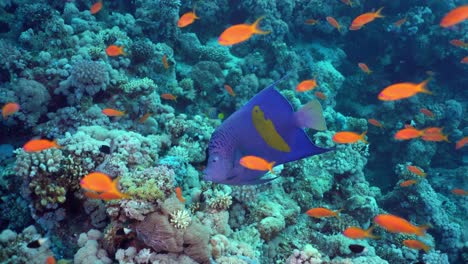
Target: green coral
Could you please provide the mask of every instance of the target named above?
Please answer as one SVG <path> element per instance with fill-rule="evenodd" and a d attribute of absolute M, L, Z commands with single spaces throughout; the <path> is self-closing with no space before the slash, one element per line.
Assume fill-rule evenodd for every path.
<path fill-rule="evenodd" d="M 131 80 L 121 85 L 120 84 L 120 89 L 122 89 L 126 94 L 143 93 L 150 93 L 156 90 L 157 86 L 153 80 L 149 78 L 145 77 L 142 79 L 137 79 Z"/>
<path fill-rule="evenodd" d="M 129 195 L 133 198 L 135 198 L 149 201 L 162 199 L 164 198 L 164 194 L 160 189 L 155 179 L 136 179 L 131 176 L 131 174 L 126 174 L 121 178 L 120 183 L 125 191 L 125 193 Z"/>

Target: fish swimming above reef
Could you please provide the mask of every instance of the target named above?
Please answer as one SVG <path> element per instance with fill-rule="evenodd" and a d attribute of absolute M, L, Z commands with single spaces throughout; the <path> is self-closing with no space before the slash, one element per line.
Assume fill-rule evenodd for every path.
<path fill-rule="evenodd" d="M 302 128 L 308 127 L 317 130 L 327 130 L 320 103 L 315 99 L 302 107 L 296 113 L 287 99 L 276 90 L 275 86 L 281 79 L 261 91 L 242 107 L 225 120 L 213 133 L 208 146 L 208 159 L 207 166 L 204 172 L 204 180 L 231 185 L 248 185 L 266 183 L 275 178 L 261 179 L 266 171 L 252 170 L 240 165 L 240 158 L 250 155 L 263 158 L 278 165 L 323 153 L 329 150 L 314 145 Z"/>

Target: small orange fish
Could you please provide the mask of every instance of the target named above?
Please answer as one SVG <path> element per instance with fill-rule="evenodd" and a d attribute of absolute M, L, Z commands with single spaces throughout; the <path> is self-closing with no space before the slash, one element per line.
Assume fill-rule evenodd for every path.
<path fill-rule="evenodd" d="M 316 97 L 322 100 L 326 100 L 327 98 L 327 97 L 323 92 L 317 91 L 314 93 Z"/>
<path fill-rule="evenodd" d="M 466 48 L 468 47 L 468 43 L 466 43 L 463 41 L 459 39 L 452 39 L 454 40 L 450 40 L 450 44 L 452 44 L 452 45 L 457 47 Z"/>
<path fill-rule="evenodd" d="M 417 94 L 417 93 L 421 93 L 432 94 L 432 92 L 428 91 L 426 88 L 427 83 L 429 82 L 431 78 L 429 78 L 424 81 L 418 84 L 414 83 L 409 83 L 409 82 L 393 84 L 383 89 L 378 96 L 378 100 L 389 101 L 398 100 L 411 97 Z"/>
<path fill-rule="evenodd" d="M 95 3 L 90 7 L 90 11 L 92 15 L 93 13 L 93 15 L 97 13 L 102 9 L 103 5 L 102 1 L 99 1 Z"/>
<path fill-rule="evenodd" d="M 383 124 L 377 120 L 372 118 L 371 118 L 367 120 L 369 121 L 368 122 L 373 125 L 377 127 L 383 128 Z"/>
<path fill-rule="evenodd" d="M 327 22 L 335 28 L 340 32 L 341 32 L 341 26 L 338 21 L 334 18 L 330 16 L 327 16 L 326 18 Z"/>
<path fill-rule="evenodd" d="M 372 72 L 365 63 L 358 63 L 359 68 L 364 72 L 368 74 L 372 73 Z"/>
<path fill-rule="evenodd" d="M 54 256 L 48 256 L 46 259 L 46 260 L 45 264 L 56 264 L 56 260 L 55 260 Z"/>
<path fill-rule="evenodd" d="M 106 108 L 102 110 L 102 113 L 106 115 L 107 116 L 112 117 L 116 117 L 125 115 L 125 112 L 117 110 L 110 108 Z"/>
<path fill-rule="evenodd" d="M 355 143 L 358 141 L 362 141 L 367 144 L 368 143 L 365 138 L 367 131 L 363 132 L 362 134 L 358 134 L 354 132 L 353 132 L 344 131 L 335 133 L 332 139 L 333 141 L 337 143 Z"/>
<path fill-rule="evenodd" d="M 143 123 L 150 117 L 152 113 L 150 112 L 148 112 L 145 114 L 139 119 L 139 123 Z"/>
<path fill-rule="evenodd" d="M 422 170 L 422 169 L 416 166 L 412 165 L 408 165 L 407 168 L 409 171 L 421 177 L 426 177 L 427 174 L 423 171 Z"/>
<path fill-rule="evenodd" d="M 407 17 L 405 16 L 404 18 L 400 19 L 392 24 L 395 26 L 396 27 L 400 27 L 407 21 Z"/>
<path fill-rule="evenodd" d="M 319 20 L 313 19 L 309 19 L 305 20 L 304 24 L 311 25 L 315 25 L 319 23 Z"/>
<path fill-rule="evenodd" d="M 312 90 L 317 87 L 317 84 L 316 79 L 308 79 L 310 80 L 305 80 L 300 83 L 296 86 L 296 91 L 299 92 L 303 92 L 307 91 Z"/>
<path fill-rule="evenodd" d="M 417 183 L 417 181 L 415 180 L 408 180 L 401 182 L 399 185 L 402 187 L 408 187 L 412 185 Z"/>
<path fill-rule="evenodd" d="M 159 96 L 164 99 L 169 100 L 178 101 L 176 100 L 177 98 L 178 97 L 170 93 L 164 93 Z"/>
<path fill-rule="evenodd" d="M 180 187 L 177 187 L 175 188 L 176 196 L 181 203 L 185 203 L 185 200 L 182 194 L 182 191 Z"/>
<path fill-rule="evenodd" d="M 456 195 L 464 196 L 468 195 L 468 191 L 463 190 L 463 189 L 456 188 L 451 191 L 451 192 Z"/>
<path fill-rule="evenodd" d="M 117 185 L 114 190 L 106 192 L 99 194 L 99 199 L 101 199 L 107 201 L 113 200 L 128 199 L 130 198 L 130 196 L 126 194 L 120 192 L 117 188 Z"/>
<path fill-rule="evenodd" d="M 113 57 L 123 55 L 127 55 L 124 50 L 124 46 L 109 45 L 106 49 L 106 54 L 109 56 Z"/>
<path fill-rule="evenodd" d="M 414 225 L 402 218 L 394 215 L 388 214 L 381 214 L 374 217 L 374 222 L 386 230 L 393 233 L 397 233 L 414 234 L 418 236 L 422 236 L 425 235 L 426 231 L 430 226 L 429 225 L 417 226 Z"/>
<path fill-rule="evenodd" d="M 349 29 L 352 30 L 357 30 L 364 26 L 366 24 L 371 22 L 377 18 L 381 18 L 385 17 L 381 15 L 381 10 L 382 12 L 383 7 L 382 7 L 375 12 L 370 12 L 362 14 L 357 17 L 353 20 L 351 25 Z"/>
<path fill-rule="evenodd" d="M 84 189 L 89 191 L 100 192 L 106 192 L 111 190 L 114 183 L 110 176 L 106 174 L 99 172 L 92 172 L 83 177 L 80 182 L 80 186 Z"/>
<path fill-rule="evenodd" d="M 8 102 L 10 103 L 6 103 L 2 108 L 2 113 L 3 119 L 5 119 L 9 116 L 15 113 L 20 109 L 20 105 L 16 103 L 12 102 Z"/>
<path fill-rule="evenodd" d="M 353 3 L 352 4 L 351 0 L 341 0 L 341 2 L 351 7 L 352 7 Z"/>
<path fill-rule="evenodd" d="M 36 152 L 52 148 L 60 148 L 62 147 L 57 144 L 57 140 L 49 141 L 51 140 L 43 139 L 33 139 L 29 141 L 23 146 L 24 151 L 29 152 Z"/>
<path fill-rule="evenodd" d="M 442 133 L 442 129 L 444 128 L 434 127 L 429 127 L 431 128 L 427 128 L 422 131 L 423 132 L 422 139 L 426 141 L 430 141 L 437 142 L 443 141 L 450 142 L 448 139 L 448 135 Z"/>
<path fill-rule="evenodd" d="M 339 219 L 340 218 L 338 214 L 339 214 L 339 212 L 343 210 L 344 209 L 342 209 L 335 211 L 330 210 L 326 208 L 322 208 L 321 207 L 317 208 L 314 208 L 310 209 L 307 211 L 306 212 L 307 215 L 316 218 L 335 217 Z"/>
<path fill-rule="evenodd" d="M 353 226 L 348 228 L 343 231 L 343 234 L 347 237 L 353 239 L 363 239 L 367 238 L 378 239 L 379 237 L 372 234 L 372 231 L 375 227 L 375 225 L 372 226 L 366 230 L 362 229 L 359 227 Z"/>
<path fill-rule="evenodd" d="M 162 62 L 164 67 L 166 70 L 169 69 L 169 64 L 167 59 L 167 55 L 165 53 L 162 58 Z"/>
<path fill-rule="evenodd" d="M 461 59 L 463 60 L 459 61 L 461 62 L 459 63 L 468 64 L 468 56 L 467 56 Z"/>
<path fill-rule="evenodd" d="M 239 162 L 242 166 L 251 170 L 268 171 L 272 173 L 274 173 L 272 169 L 274 165 L 277 162 L 269 162 L 264 159 L 260 157 L 249 155 L 251 156 L 245 156 L 241 158 Z"/>
<path fill-rule="evenodd" d="M 420 108 L 420 112 L 427 116 L 427 117 L 434 118 L 435 114 L 434 116 L 434 113 L 426 108 L 422 108 L 421 110 Z"/>
<path fill-rule="evenodd" d="M 457 149 L 457 150 L 464 147 L 468 142 L 468 136 L 465 137 L 456 142 L 456 146 L 455 149 Z"/>
<path fill-rule="evenodd" d="M 193 23 L 194 23 L 195 19 L 199 19 L 200 18 L 196 15 L 195 10 L 188 12 L 182 15 L 179 19 L 177 23 L 177 26 L 180 28 L 186 27 L 187 26 Z"/>
<path fill-rule="evenodd" d="M 255 34 L 268 34 L 272 31 L 263 31 L 258 27 L 259 23 L 264 17 L 262 16 L 256 20 L 253 24 L 240 24 L 234 25 L 228 28 L 222 33 L 218 39 L 219 44 L 224 46 L 228 46 L 240 43 L 245 41 L 251 38 Z"/>
<path fill-rule="evenodd" d="M 450 27 L 462 22 L 467 19 L 468 19 L 468 5 L 463 5 L 452 10 L 443 17 L 439 25 L 445 28 Z"/>
<path fill-rule="evenodd" d="M 416 240 L 403 240 L 403 244 L 407 247 L 414 249 L 420 250 L 424 250 L 427 254 L 430 251 L 431 247 L 427 245 L 420 241 Z"/>
<path fill-rule="evenodd" d="M 232 96 L 235 97 L 236 95 L 233 90 L 231 86 L 227 84 L 224 84 L 224 86 L 225 90 Z"/>
<path fill-rule="evenodd" d="M 398 140 L 407 140 L 417 138 L 423 135 L 423 131 L 422 131 L 410 126 L 400 130 L 394 135 L 394 138 Z"/>

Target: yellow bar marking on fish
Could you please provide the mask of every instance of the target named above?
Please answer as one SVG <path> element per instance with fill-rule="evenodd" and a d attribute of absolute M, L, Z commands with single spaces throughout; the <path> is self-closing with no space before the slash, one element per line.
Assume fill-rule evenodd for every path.
<path fill-rule="evenodd" d="M 270 119 L 265 119 L 263 112 L 257 104 L 252 110 L 252 121 L 257 131 L 265 142 L 271 147 L 279 151 L 286 152 L 290 152 L 291 150 L 289 145 L 285 141 L 282 137 L 277 131 L 273 123 Z"/>

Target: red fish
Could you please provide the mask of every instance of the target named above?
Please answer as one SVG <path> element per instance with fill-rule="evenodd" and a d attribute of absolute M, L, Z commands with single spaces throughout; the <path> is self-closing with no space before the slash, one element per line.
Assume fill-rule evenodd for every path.
<path fill-rule="evenodd" d="M 178 27 L 181 28 L 185 27 L 193 23 L 194 23 L 195 19 L 199 19 L 200 18 L 196 15 L 195 10 L 188 12 L 181 16 L 178 21 L 177 24 Z"/>
<path fill-rule="evenodd" d="M 443 141 L 450 142 L 448 139 L 448 135 L 442 133 L 442 129 L 444 128 L 435 127 L 431 127 L 423 130 L 422 140 L 429 141 L 438 142 Z"/>
<path fill-rule="evenodd" d="M 382 123 L 375 119 L 371 118 L 372 119 L 368 119 L 368 122 L 373 125 L 377 127 L 383 128 L 383 127 Z"/>
<path fill-rule="evenodd" d="M 382 12 L 383 7 L 382 7 L 375 12 L 370 12 L 360 15 L 353 20 L 351 25 L 349 29 L 352 30 L 357 30 L 364 26 L 366 24 L 371 22 L 377 18 L 381 18 L 385 17 L 381 15 L 381 10 Z"/>
<path fill-rule="evenodd" d="M 451 44 L 457 47 L 466 48 L 468 47 L 468 43 L 466 43 L 463 41 L 459 39 L 454 39 L 450 41 L 450 45 Z"/>
<path fill-rule="evenodd" d="M 335 211 L 329 210 L 331 209 L 324 208 L 318 207 L 320 208 L 314 208 L 310 209 L 307 211 L 306 212 L 307 215 L 315 218 L 334 217 L 339 218 L 339 212 L 343 210 L 344 209 L 342 209 Z"/>
<path fill-rule="evenodd" d="M 372 73 L 372 72 L 365 63 L 358 63 L 359 68 L 364 72 L 368 74 Z"/>
<path fill-rule="evenodd" d="M 313 79 L 305 80 L 300 83 L 296 86 L 296 91 L 299 92 L 303 92 L 307 91 L 312 90 L 317 87 L 317 82 L 315 78 Z"/>
<path fill-rule="evenodd" d="M 423 135 L 423 131 L 422 131 L 410 126 L 400 130 L 394 135 L 394 138 L 398 140 L 407 140 L 417 138 Z"/>
<path fill-rule="evenodd" d="M 109 56 L 113 57 L 123 55 L 125 56 L 127 54 L 124 51 L 124 46 L 121 46 L 111 45 L 106 48 L 106 54 Z"/>
<path fill-rule="evenodd" d="M 99 1 L 95 3 L 90 7 L 90 11 L 92 15 L 93 13 L 93 15 L 97 13 L 102 9 L 103 5 L 102 1 Z"/>
<path fill-rule="evenodd" d="M 240 159 L 239 163 L 244 167 L 252 170 L 267 171 L 273 172 L 272 168 L 276 162 L 270 162 L 260 157 L 249 155 L 251 156 L 245 156 Z"/>
<path fill-rule="evenodd" d="M 468 19 L 468 5 L 463 5 L 452 10 L 443 17 L 439 25 L 445 28 L 450 27 L 462 22 L 467 19 Z"/>
<path fill-rule="evenodd" d="M 167 100 L 171 100 L 176 101 L 177 98 L 178 97 L 170 93 L 164 93 L 160 95 L 161 97 L 162 98 Z"/>
<path fill-rule="evenodd" d="M 327 98 L 327 96 L 323 93 L 319 91 L 317 91 L 314 93 L 316 97 L 322 100 L 326 100 Z"/>
<path fill-rule="evenodd" d="M 333 141 L 337 143 L 355 143 L 358 141 L 362 141 L 367 144 L 367 142 L 365 138 L 367 131 L 363 132 L 362 134 L 358 134 L 354 132 L 353 132 L 344 131 L 335 133 L 332 139 Z"/>
<path fill-rule="evenodd" d="M 162 58 L 162 62 L 165 69 L 167 70 L 169 68 L 169 64 L 167 59 L 167 55 L 165 53 Z"/>
<path fill-rule="evenodd" d="M 426 108 L 422 108 L 421 110 L 420 108 L 420 112 L 427 116 L 427 117 L 434 118 L 435 115 L 432 113 L 434 112 L 432 112 Z"/>
<path fill-rule="evenodd" d="M 56 260 L 55 260 L 54 256 L 48 256 L 46 259 L 46 260 L 45 264 L 56 264 Z"/>
<path fill-rule="evenodd" d="M 468 136 L 467 136 L 463 138 L 458 141 L 457 140 L 456 147 L 457 150 L 463 148 L 468 142 Z"/>
<path fill-rule="evenodd" d="M 227 84 L 224 84 L 224 86 L 225 90 L 232 96 L 235 97 L 236 95 L 233 90 L 231 86 Z"/>
<path fill-rule="evenodd" d="M 348 228 L 343 231 L 343 234 L 347 237 L 353 239 L 360 239 L 371 238 L 375 239 L 379 238 L 379 237 L 372 234 L 372 231 L 375 227 L 375 225 L 372 226 L 366 230 L 362 229 L 358 227 L 353 226 Z"/>
<path fill-rule="evenodd" d="M 388 214 L 381 214 L 374 217 L 374 222 L 383 228 L 390 232 L 395 233 L 413 234 L 419 236 L 425 235 L 426 231 L 429 227 L 428 225 L 420 226 L 416 226 L 412 224 L 406 220 L 400 217 L 394 215 Z"/>
<path fill-rule="evenodd" d="M 335 28 L 340 32 L 341 30 L 341 26 L 338 21 L 334 18 L 330 16 L 327 16 L 326 18 L 327 22 Z"/>
<path fill-rule="evenodd" d="M 421 93 L 432 94 L 432 92 L 428 91 L 426 88 L 427 83 L 429 82 L 431 78 L 429 78 L 419 84 L 415 83 L 409 83 L 409 82 L 393 84 L 383 89 L 378 96 L 379 100 L 387 101 L 391 101 L 403 99 L 411 97 L 417 94 L 417 93 Z"/>
<path fill-rule="evenodd" d="M 15 113 L 20 109 L 20 105 L 16 103 L 12 102 L 8 102 L 10 103 L 6 103 L 2 108 L 2 113 L 3 119 L 5 119 L 9 116 L 14 114 Z"/>
<path fill-rule="evenodd" d="M 95 199 L 109 200 L 129 198 L 129 196 L 119 191 L 118 187 L 119 177 L 113 180 L 106 174 L 98 172 L 92 172 L 82 178 L 80 182 L 81 187 L 86 190 L 85 195 L 90 198 Z"/>
<path fill-rule="evenodd" d="M 57 140 L 49 141 L 51 140 L 43 139 L 35 139 L 28 141 L 23 147 L 24 151 L 29 152 L 36 152 L 52 148 L 60 148 L 62 147 L 57 144 Z"/>
<path fill-rule="evenodd" d="M 116 117 L 125 115 L 125 112 L 109 108 L 106 108 L 102 110 L 102 113 L 106 115 L 107 116 L 112 117 Z"/>
<path fill-rule="evenodd" d="M 245 41 L 251 38 L 255 34 L 269 34 L 271 31 L 263 31 L 258 27 L 259 23 L 264 17 L 262 16 L 256 20 L 253 24 L 240 24 L 234 25 L 228 28 L 222 33 L 218 39 L 219 44 L 224 46 L 228 46 L 240 43 Z"/>
<path fill-rule="evenodd" d="M 415 180 L 407 180 L 400 183 L 401 188 L 402 187 L 408 187 L 417 183 L 417 181 Z"/>
<path fill-rule="evenodd" d="M 456 195 L 464 196 L 468 195 L 468 191 L 463 190 L 463 189 L 456 188 L 451 191 L 451 192 Z"/>
<path fill-rule="evenodd" d="M 403 240 L 403 244 L 407 247 L 414 249 L 420 250 L 424 250 L 427 254 L 430 251 L 431 247 L 427 245 L 420 241 L 416 240 Z"/>
<path fill-rule="evenodd" d="M 185 200 L 182 194 L 182 191 L 180 187 L 176 187 L 175 192 L 176 190 L 176 196 L 181 203 L 185 203 Z"/>
<path fill-rule="evenodd" d="M 148 112 L 145 114 L 139 119 L 139 123 L 143 123 L 150 117 L 152 113 L 150 112 Z"/>
<path fill-rule="evenodd" d="M 420 168 L 416 166 L 412 165 L 408 165 L 407 168 L 409 171 L 421 177 L 426 177 L 426 173 Z"/>
<path fill-rule="evenodd" d="M 468 56 L 467 56 L 461 59 L 463 60 L 459 61 L 461 62 L 459 63 L 468 64 Z"/>
<path fill-rule="evenodd" d="M 396 27 L 400 27 L 407 21 L 407 17 L 405 15 L 405 17 L 393 23 L 394 26 Z"/>
<path fill-rule="evenodd" d="M 304 23 L 304 24 L 311 25 L 315 25 L 319 23 L 319 20 L 313 19 L 307 19 Z"/>

